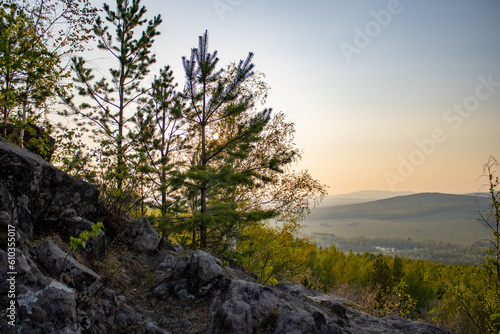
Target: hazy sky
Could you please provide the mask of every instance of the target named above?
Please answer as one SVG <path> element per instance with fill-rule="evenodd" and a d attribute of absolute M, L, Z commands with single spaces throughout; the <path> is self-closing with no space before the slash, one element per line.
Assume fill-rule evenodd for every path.
<path fill-rule="evenodd" d="M 286 113 L 289 120 L 295 122 L 297 146 L 304 150 L 304 158 L 297 168 L 309 170 L 313 176 L 329 186 L 329 193 L 336 194 L 368 189 L 452 192 L 457 193 L 477 191 L 483 182 L 476 180 L 490 154 L 500 158 L 500 2 L 493 0 L 488 1 L 440 0 L 363 1 L 345 0 L 302 1 L 268 0 L 142 0 L 150 15 L 162 14 L 161 34 L 154 45 L 157 56 L 154 72 L 165 65 L 171 65 L 179 85 L 185 82 L 180 57 L 190 55 L 190 49 L 197 46 L 198 36 L 208 30 L 211 49 L 217 49 L 221 66 L 246 57 L 249 51 L 254 52 L 256 69 L 266 74 L 266 81 L 271 88 L 267 106 Z M 113 7 L 114 1 L 106 1 Z"/>

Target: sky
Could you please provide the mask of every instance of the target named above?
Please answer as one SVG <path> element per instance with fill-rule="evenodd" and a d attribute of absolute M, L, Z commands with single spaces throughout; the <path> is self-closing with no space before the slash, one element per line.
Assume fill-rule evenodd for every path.
<path fill-rule="evenodd" d="M 478 179 L 490 155 L 500 158 L 500 3 L 496 0 L 366 0 L 360 1 L 344 0 L 299 1 L 291 0 L 141 0 L 150 17 L 161 13 L 163 23 L 153 48 L 158 58 L 151 71 L 156 74 L 164 65 L 170 65 L 180 87 L 185 81 L 180 57 L 189 56 L 191 48 L 197 47 L 198 37 L 208 29 L 210 48 L 218 51 L 220 67 L 244 58 L 253 51 L 256 70 L 266 75 L 265 80 L 271 88 L 266 106 L 285 113 L 288 120 L 295 123 L 295 143 L 303 152 L 303 159 L 295 168 L 309 170 L 312 176 L 327 185 L 330 195 L 366 190 L 465 193 L 483 190 L 484 179 Z M 99 8 L 103 1 L 92 1 Z"/>

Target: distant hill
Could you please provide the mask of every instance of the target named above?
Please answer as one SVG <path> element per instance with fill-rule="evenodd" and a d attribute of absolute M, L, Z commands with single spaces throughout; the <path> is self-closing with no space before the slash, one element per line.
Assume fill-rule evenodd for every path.
<path fill-rule="evenodd" d="M 420 193 L 393 197 L 379 200 L 361 203 L 345 205 L 337 205 L 327 202 L 314 210 L 307 220 L 321 220 L 355 218 L 363 218 L 383 220 L 412 218 L 417 217 L 446 212 L 460 212 L 475 213 L 481 210 L 487 209 L 490 203 L 489 199 L 483 196 L 467 195 L 458 195 L 438 193 Z"/>
<path fill-rule="evenodd" d="M 395 192 L 391 191 L 369 190 L 364 190 L 345 194 L 333 195 L 326 196 L 323 201 L 323 206 L 333 206 L 362 203 L 368 202 L 400 196 L 415 194 L 415 192 L 407 191 L 403 191 Z"/>

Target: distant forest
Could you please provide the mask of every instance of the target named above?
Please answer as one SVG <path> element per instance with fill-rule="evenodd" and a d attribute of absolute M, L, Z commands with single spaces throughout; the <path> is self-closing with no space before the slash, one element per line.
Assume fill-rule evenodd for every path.
<path fill-rule="evenodd" d="M 319 248 L 326 248 L 331 245 L 335 245 L 336 249 L 341 250 L 346 253 L 352 250 L 355 253 L 360 253 L 369 252 L 377 254 L 392 255 L 418 260 L 427 260 L 435 263 L 452 264 L 485 264 L 484 252 L 488 245 L 483 242 L 479 242 L 471 247 L 467 247 L 456 244 L 432 241 L 416 241 L 410 238 L 405 239 L 401 238 L 369 238 L 365 237 L 345 238 L 325 233 L 313 233 L 313 240 Z"/>

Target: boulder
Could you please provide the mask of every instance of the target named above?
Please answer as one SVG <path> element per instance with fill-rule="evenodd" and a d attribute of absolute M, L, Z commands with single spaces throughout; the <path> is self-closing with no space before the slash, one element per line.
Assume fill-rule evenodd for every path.
<path fill-rule="evenodd" d="M 19 308 L 18 313 L 19 317 L 18 322 L 18 332 L 22 333 L 26 332 L 31 333 L 80 333 L 81 331 L 78 321 L 77 312 L 76 291 L 57 281 L 53 280 L 45 288 L 38 290 L 30 290 L 18 295 L 17 300 Z"/>
<path fill-rule="evenodd" d="M 17 232 L 17 213 L 16 209 L 15 200 L 11 195 L 9 191 L 0 183 L 0 249 L 7 250 L 10 238 L 14 238 L 14 242 L 19 239 Z"/>
<path fill-rule="evenodd" d="M 190 267 L 192 275 L 192 277 L 199 281 L 203 285 L 209 283 L 219 276 L 222 275 L 223 271 L 221 267 L 221 261 L 217 258 L 212 255 L 200 250 L 194 252 L 191 258 L 191 263 Z"/>
<path fill-rule="evenodd" d="M 225 289 L 218 290 L 210 306 L 211 322 L 205 333 L 209 334 L 238 333 L 316 333 L 320 334 L 339 333 L 357 333 L 361 334 L 384 333 L 404 334 L 415 333 L 449 334 L 448 330 L 432 325 L 408 320 L 392 315 L 382 318 L 378 318 L 351 308 L 340 303 L 343 299 L 335 296 L 305 289 L 304 286 L 287 284 L 286 288 L 265 286 L 260 284 L 241 280 L 232 280 Z"/>
<path fill-rule="evenodd" d="M 91 285 L 96 281 L 101 280 L 100 276 L 90 269 L 82 265 L 67 253 L 61 250 L 56 244 L 51 241 L 46 239 L 40 245 L 36 250 L 36 252 L 39 262 L 51 277 L 55 278 L 59 278 L 63 272 L 66 275 L 73 286 L 80 290 Z"/>
<path fill-rule="evenodd" d="M 212 320 L 206 332 L 211 334 L 220 333 L 252 333 L 265 330 L 269 325 L 273 326 L 276 319 L 278 307 L 280 302 L 278 297 L 272 288 L 255 283 L 239 280 L 232 280 L 228 286 L 227 291 L 219 293 L 210 306 L 210 312 Z"/>
<path fill-rule="evenodd" d="M 119 307 L 116 313 L 116 317 L 115 319 L 118 324 L 122 326 L 132 325 L 136 325 L 142 321 L 142 318 L 140 314 L 132 307 L 128 305 L 124 305 L 124 306 Z"/>
<path fill-rule="evenodd" d="M 168 334 L 170 333 L 166 330 L 160 327 L 154 322 L 150 319 L 146 319 L 146 320 L 142 328 L 142 333 L 145 334 Z"/>
<path fill-rule="evenodd" d="M 0 136 L 0 183 L 4 189 L 0 191 L 0 196 L 5 196 L 5 190 L 9 192 L 15 203 L 17 219 L 19 226 L 19 232 L 23 233 L 26 238 L 31 238 L 34 232 L 41 232 L 46 233 L 54 230 L 66 237 L 71 235 L 76 225 L 74 221 L 65 219 L 65 215 L 72 209 L 79 216 L 95 222 L 102 221 L 105 212 L 98 200 L 98 191 L 96 187 L 83 181 L 76 180 L 53 166 L 38 156 L 6 141 Z"/>
<path fill-rule="evenodd" d="M 133 249 L 138 252 L 152 252 L 156 250 L 159 244 L 161 239 L 158 233 L 151 225 L 147 219 L 143 217 L 133 222 L 132 223 L 129 230 L 129 239 L 132 244 Z"/>
<path fill-rule="evenodd" d="M 16 201 L 17 208 L 20 226 L 28 239 L 32 236 L 33 230 L 37 228 L 38 219 L 50 204 L 58 192 L 72 184 L 74 181 L 70 176 L 55 168 L 41 158 L 26 150 L 20 148 L 0 138 L 0 181 Z"/>
<path fill-rule="evenodd" d="M 160 263 L 158 267 L 158 271 L 166 278 L 176 278 L 180 277 L 186 273 L 189 269 L 189 264 L 190 266 L 191 261 L 189 256 L 177 256 L 169 254 L 165 256 L 164 260 Z"/>

